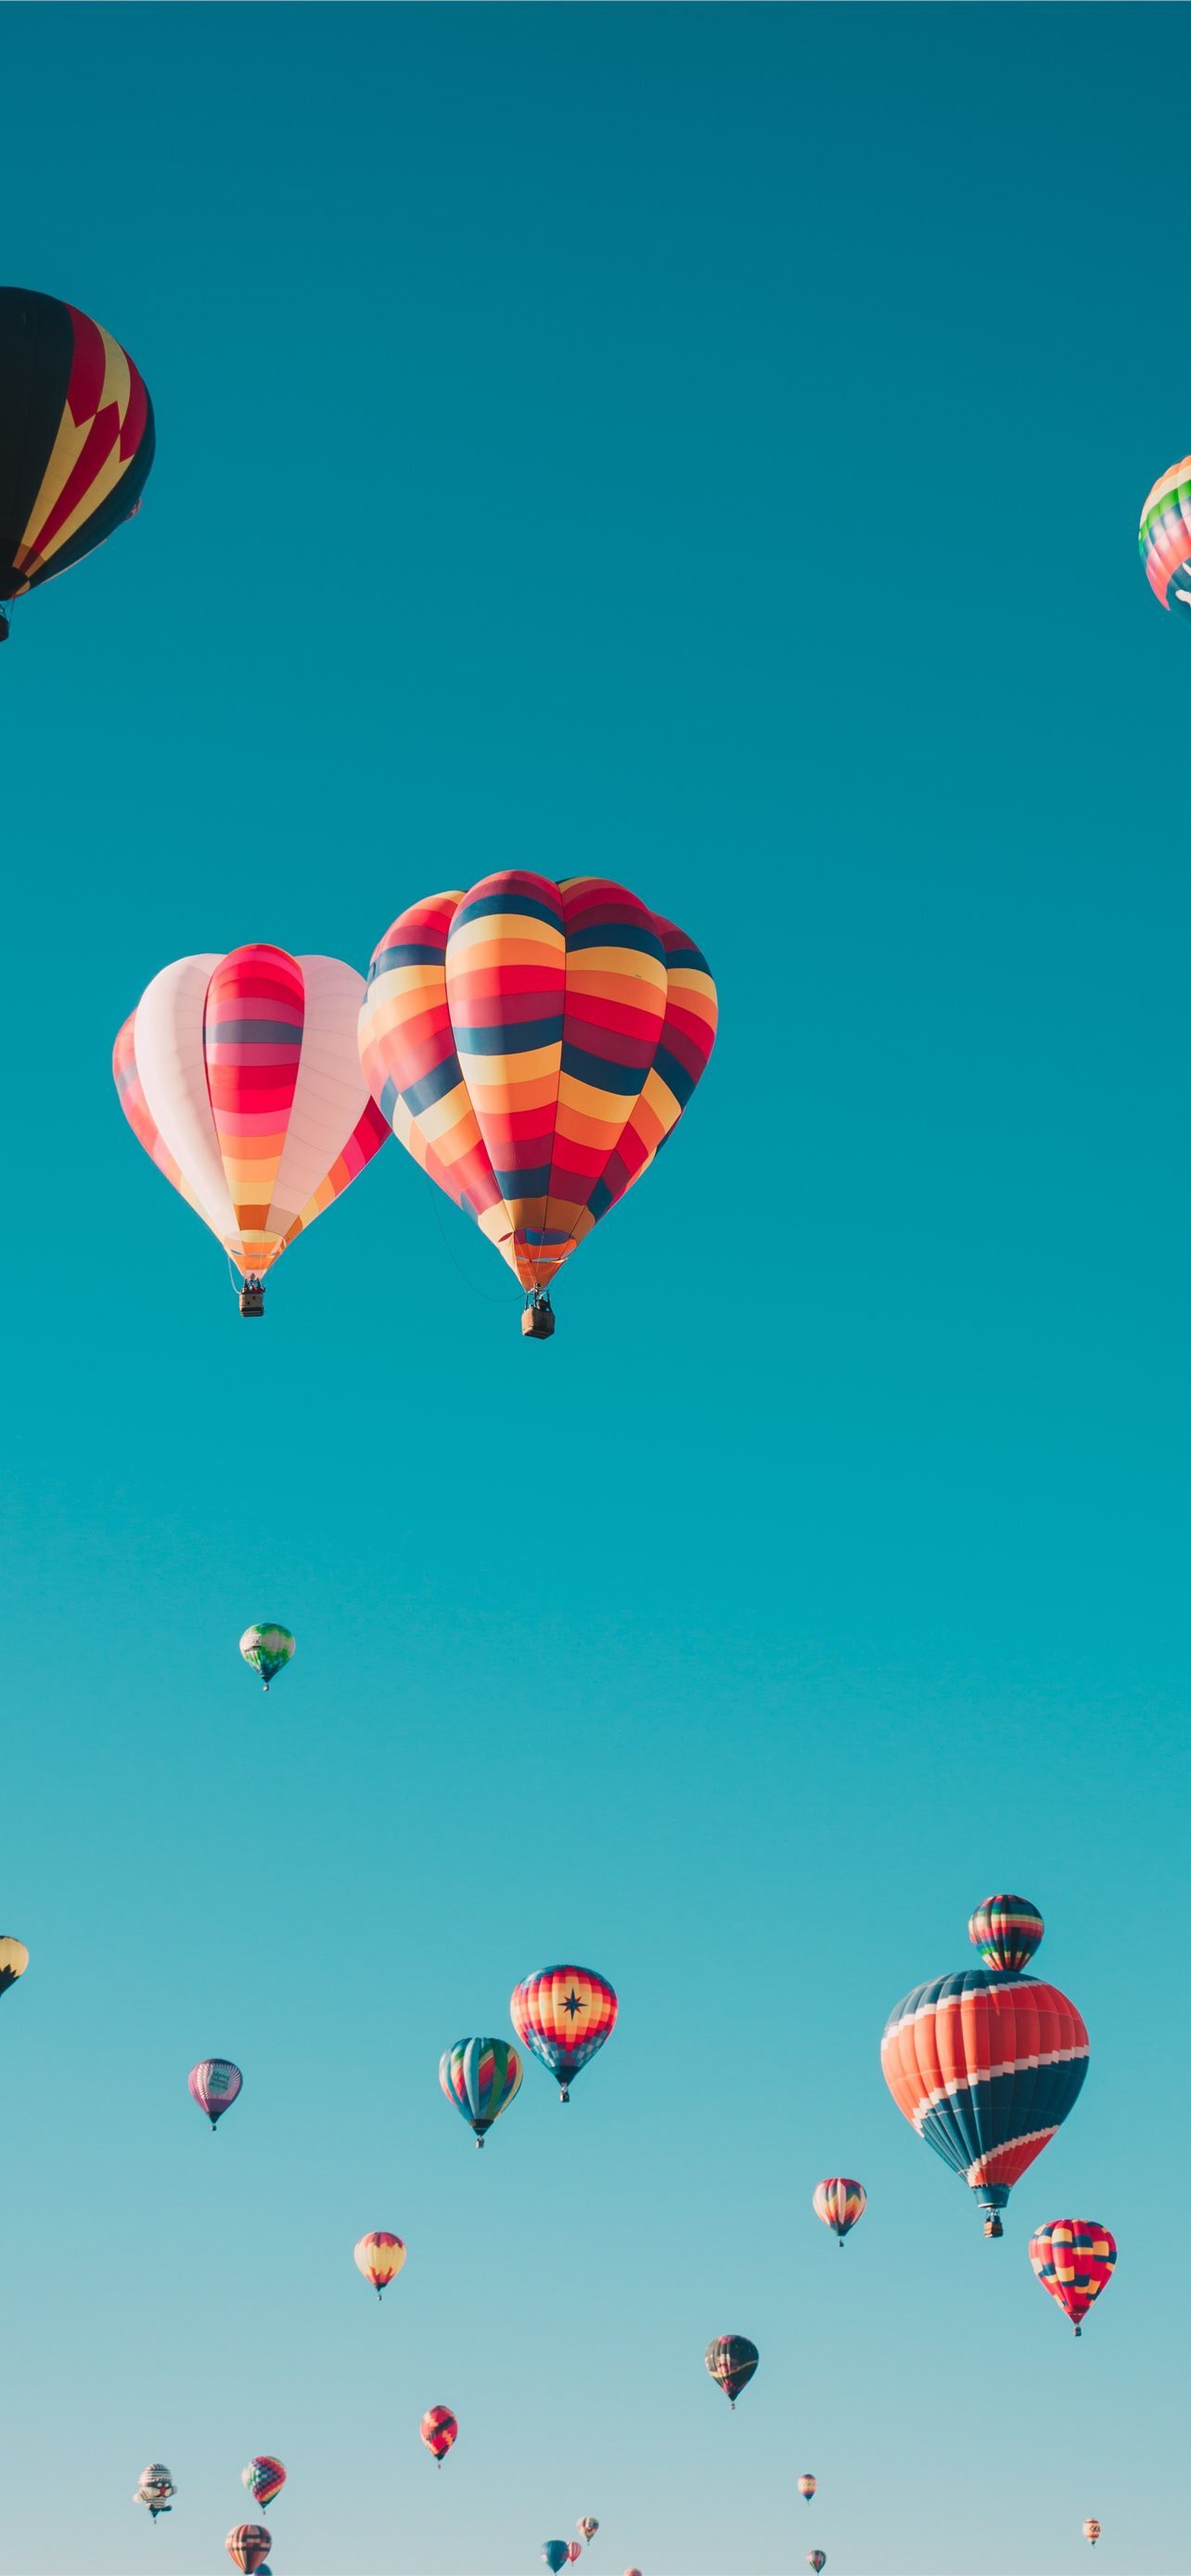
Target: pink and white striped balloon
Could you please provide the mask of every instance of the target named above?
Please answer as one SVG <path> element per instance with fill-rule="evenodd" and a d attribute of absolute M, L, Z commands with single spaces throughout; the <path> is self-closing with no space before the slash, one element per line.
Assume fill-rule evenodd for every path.
<path fill-rule="evenodd" d="M 189 2072 L 188 2085 L 191 2096 L 210 2121 L 213 2132 L 219 2119 L 240 2093 L 244 2080 L 241 2072 L 232 2062 L 217 2058 L 200 2062 Z"/>

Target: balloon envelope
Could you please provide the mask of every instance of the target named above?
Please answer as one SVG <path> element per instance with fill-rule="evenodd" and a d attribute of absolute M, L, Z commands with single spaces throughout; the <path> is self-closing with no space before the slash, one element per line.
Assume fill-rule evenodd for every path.
<path fill-rule="evenodd" d="M 812 2473 L 803 2473 L 798 2480 L 798 2493 L 809 2502 L 817 2490 L 817 2481 Z"/>
<path fill-rule="evenodd" d="M 36 291 L 0 287 L 0 600 L 8 601 L 48 581 L 82 559 L 136 511 L 153 460 L 155 443 L 153 410 L 146 387 L 130 357 L 109 333 L 72 305 Z"/>
<path fill-rule="evenodd" d="M 184 958 L 159 971 L 116 1038 L 112 1070 L 123 1111 L 146 1152 L 217 1237 L 243 1277 L 260 1279 L 296 1237 L 344 1191 L 386 1140 L 388 1129 L 367 1092 L 354 1043 L 363 980 L 350 966 L 323 956 L 294 957 L 278 947 L 259 944 Z"/>
<path fill-rule="evenodd" d="M 581 2516 L 578 2520 L 577 2527 L 586 2543 L 589 2543 L 598 2531 L 599 2527 L 598 2519 L 591 2516 Z"/>
<path fill-rule="evenodd" d="M 577 2564 L 582 2555 L 582 2541 L 571 2541 L 567 2548 L 567 2559 L 570 2564 Z"/>
<path fill-rule="evenodd" d="M 200 2062 L 190 2072 L 188 2083 L 192 2097 L 211 2122 L 212 2129 L 238 2096 L 243 2084 L 243 2074 L 232 2062 L 217 2058 Z"/>
<path fill-rule="evenodd" d="M 242 2482 L 259 2505 L 267 2506 L 280 2491 L 286 2480 L 286 2469 L 281 2461 L 269 2455 L 258 2455 L 242 2471 Z"/>
<path fill-rule="evenodd" d="M 969 1937 L 987 1967 L 1011 1973 L 1024 1969 L 1040 1944 L 1044 1931 L 1043 1919 L 1031 1901 L 1008 1893 L 999 1893 L 983 1901 L 975 1910 L 969 1922 Z"/>
<path fill-rule="evenodd" d="M 643 1173 L 679 1119 L 710 1056 L 716 1029 L 716 994 L 704 957 L 687 936 L 619 885 L 605 878 L 548 879 L 522 870 L 492 873 L 470 889 L 429 896 L 397 917 L 373 954 L 359 1031 L 361 1061 L 373 1096 L 399 1139 L 436 1184 L 474 1219 L 528 1291 L 546 1291 L 569 1254 Z"/>
<path fill-rule="evenodd" d="M 458 2423 L 451 2409 L 441 2404 L 428 2409 L 422 2419 L 420 2429 L 422 2440 L 431 2450 L 437 2460 L 441 2460 L 452 2447 L 458 2435 Z"/>
<path fill-rule="evenodd" d="M 759 2358 L 757 2347 L 748 2339 L 739 2335 L 727 2335 L 714 2338 L 705 2355 L 705 2367 L 727 2395 L 733 2408 L 737 2397 L 747 2385 L 757 2369 Z"/>
<path fill-rule="evenodd" d="M 1072 2322 L 1076 2336 L 1081 2335 L 1083 2319 L 1111 2278 L 1117 2255 L 1116 2243 L 1109 2230 L 1090 2220 L 1066 2218 L 1045 2223 L 1031 2239 L 1028 2255 L 1036 2276 Z"/>
<path fill-rule="evenodd" d="M 241 1637 L 239 1650 L 243 1659 L 262 1679 L 264 1690 L 268 1690 L 270 1682 L 287 1665 L 295 1650 L 295 1640 L 291 1631 L 278 1623 L 262 1622 L 251 1625 Z"/>
<path fill-rule="evenodd" d="M 819 2218 L 832 2229 L 841 2245 L 845 2236 L 859 2220 L 867 2204 L 867 2196 L 862 2183 L 846 2177 L 836 2176 L 824 2179 L 815 2187 L 812 2197 L 813 2207 Z"/>
<path fill-rule="evenodd" d="M 569 2099 L 569 2085 L 611 2034 L 618 2014 L 618 1998 L 609 1983 L 597 1973 L 572 1965 L 555 1965 L 528 1978 L 515 1988 L 510 2003 L 511 2018 L 520 2039 L 561 2083 L 563 2101 Z"/>
<path fill-rule="evenodd" d="M 1148 581 L 1161 606 L 1182 617 L 1191 616 L 1191 456 L 1171 466 L 1152 487 L 1143 506 L 1139 530 L 1139 550 Z"/>
<path fill-rule="evenodd" d="M 1011 2188 L 1046 2145 L 1075 2103 L 1087 2073 L 1088 2035 L 1077 2009 L 1055 1986 L 1029 1977 L 971 1968 L 915 1988 L 893 2009 L 882 2039 L 882 2069 L 896 2104 L 918 2133 L 971 2188 L 996 2229 Z"/>
<path fill-rule="evenodd" d="M 817 2549 L 807 2553 L 807 2563 L 815 2572 L 815 2576 L 821 2576 L 821 2571 L 826 2565 L 826 2554 L 821 2550 Z"/>
<path fill-rule="evenodd" d="M 1099 2521 L 1094 2518 L 1088 2518 L 1082 2527 L 1084 2538 L 1094 2546 L 1101 2535 L 1102 2526 Z"/>
<path fill-rule="evenodd" d="M 514 2098 L 521 2085 L 523 2070 L 517 2050 L 510 2044 L 487 2036 L 461 2040 L 443 2054 L 439 2069 L 441 2089 L 476 2133 L 477 2143 L 482 2146 L 486 2132 Z"/>
<path fill-rule="evenodd" d="M 568 2562 L 568 2545 L 566 2541 L 558 2539 L 548 2541 L 543 2545 L 541 2553 L 542 2558 L 555 2576 Z"/>
<path fill-rule="evenodd" d="M 376 2289 L 379 2297 L 384 2287 L 398 2274 L 406 2259 L 406 2248 L 402 2239 L 388 2231 L 371 2231 L 360 2239 L 354 2249 L 354 2260 L 361 2273 Z"/>
<path fill-rule="evenodd" d="M 23 1974 L 28 1966 L 29 1954 L 23 1942 L 13 1936 L 0 1936 L 0 1994 L 6 1992 Z"/>

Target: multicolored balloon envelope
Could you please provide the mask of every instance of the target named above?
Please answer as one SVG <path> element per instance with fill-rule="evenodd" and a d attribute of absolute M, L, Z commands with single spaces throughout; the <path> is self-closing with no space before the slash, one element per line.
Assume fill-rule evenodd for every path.
<path fill-rule="evenodd" d="M 1087 2518 L 1082 2527 L 1083 2538 L 1094 2546 L 1101 2536 L 1102 2525 L 1096 2518 Z"/>
<path fill-rule="evenodd" d="M 1171 466 L 1152 487 L 1143 506 L 1139 529 L 1139 552 L 1149 583 L 1161 606 L 1184 618 L 1191 616 L 1191 456 Z"/>
<path fill-rule="evenodd" d="M 1052 2221 L 1037 2230 L 1029 2245 L 1029 2259 L 1037 2277 L 1072 2322 L 1076 2338 L 1082 2334 L 1082 2321 L 1111 2278 L 1117 2257 L 1116 2241 L 1107 2229 L 1090 2220 L 1066 2218 Z"/>
<path fill-rule="evenodd" d="M 282 2461 L 269 2455 L 258 2455 L 242 2471 L 242 2483 L 259 2505 L 266 2508 L 279 2493 L 286 2480 L 287 2473 Z"/>
<path fill-rule="evenodd" d="M 190 2071 L 188 2085 L 193 2099 L 208 2118 L 214 2131 L 219 2120 L 240 2094 L 244 2080 L 241 2071 L 231 2062 L 219 2058 L 200 2062 Z"/>
<path fill-rule="evenodd" d="M 728 2396 L 733 2411 L 738 2396 L 751 2380 L 759 2364 L 759 2349 L 748 2339 L 739 2335 L 725 2335 L 713 2339 L 705 2355 L 705 2367 Z"/>
<path fill-rule="evenodd" d="M 590 2516 L 581 2516 L 578 2520 L 577 2527 L 584 2541 L 589 2545 L 599 2529 L 599 2524 L 597 2518 Z"/>
<path fill-rule="evenodd" d="M 366 2233 L 354 2247 L 354 2260 L 358 2269 L 376 2290 L 379 2299 L 385 2287 L 400 2271 L 406 2260 L 406 2246 L 399 2236 L 388 2231 L 379 2230 Z"/>
<path fill-rule="evenodd" d="M 352 967 L 322 955 L 296 958 L 276 946 L 261 944 L 185 958 L 160 970 L 117 1035 L 112 1068 L 125 1117 L 152 1160 L 219 1239 L 244 1281 L 241 1312 L 261 1313 L 264 1275 L 299 1234 L 342 1194 L 387 1138 L 388 1127 L 370 1098 L 359 1067 L 354 1034 L 364 982 Z"/>
<path fill-rule="evenodd" d="M 568 2544 L 565 2540 L 555 2539 L 543 2544 L 541 2554 L 542 2558 L 554 2576 L 568 2563 Z"/>
<path fill-rule="evenodd" d="M 422 2440 L 430 2449 L 439 2465 L 456 2441 L 458 2434 L 458 2423 L 451 2409 L 444 2405 L 436 2405 L 427 2410 L 421 2421 L 420 2431 Z"/>
<path fill-rule="evenodd" d="M 72 305 L 38 291 L 0 287 L 0 600 L 10 601 L 72 567 L 137 511 L 155 451 L 154 416 L 148 392 L 131 358 L 109 333 Z M 0 641 L 9 634 L 8 618 L 0 614 Z"/>
<path fill-rule="evenodd" d="M 7 1991 L 24 1973 L 28 1966 L 29 1954 L 23 1942 L 13 1936 L 0 1936 L 0 1995 Z"/>
<path fill-rule="evenodd" d="M 511 2018 L 520 2039 L 559 2081 L 561 2102 L 569 2102 L 569 2085 L 611 2034 L 617 2020 L 618 2004 L 614 1989 L 597 1973 L 572 1965 L 555 1965 L 528 1978 L 515 1988 L 510 2003 Z"/>
<path fill-rule="evenodd" d="M 561 1266 L 598 1221 L 640 1178 L 679 1119 L 709 1059 L 716 1031 L 717 995 L 703 955 L 686 935 L 613 880 L 595 877 L 554 881 L 524 870 L 490 874 L 470 889 L 428 896 L 399 915 L 374 951 L 359 1029 L 360 1058 L 373 1096 L 401 1142 L 444 1193 L 471 1216 L 514 1272 L 528 1296 L 527 1316 L 549 1309 L 549 1290 Z"/>
<path fill-rule="evenodd" d="M 816 2185 L 812 2197 L 813 2208 L 819 2219 L 833 2230 L 841 2247 L 845 2237 L 860 2219 L 867 2204 L 867 2196 L 863 2185 L 848 2177 L 834 2176 L 825 2179 Z"/>
<path fill-rule="evenodd" d="M 512 2045 L 488 2036 L 463 2039 L 442 2055 L 439 2072 L 441 2089 L 474 2131 L 479 2148 L 483 2146 L 486 2133 L 521 2088 L 523 2069 L 518 2052 Z"/>
<path fill-rule="evenodd" d="M 803 2473 L 798 2480 L 798 2493 L 808 2502 L 812 2499 L 817 2490 L 817 2481 L 814 2475 L 810 2473 Z"/>
<path fill-rule="evenodd" d="M 821 2576 L 821 2572 L 826 2565 L 826 2554 L 821 2550 L 817 2549 L 807 2553 L 807 2563 L 815 2572 L 815 2576 Z"/>
<path fill-rule="evenodd" d="M 978 1950 L 985 1966 L 991 1969 L 1014 1973 L 1024 1969 L 1040 1944 L 1044 1931 L 1043 1918 L 1029 1900 L 1007 1893 L 999 1893 L 988 1898 L 977 1907 L 969 1921 L 969 1939 Z"/>
<path fill-rule="evenodd" d="M 242 2576 L 256 2576 L 266 2560 L 271 2544 L 271 2535 L 264 2525 L 247 2523 L 233 2528 L 226 2537 L 225 2547 L 235 2566 L 242 2571 Z"/>
<path fill-rule="evenodd" d="M 241 1636 L 239 1650 L 243 1659 L 262 1679 L 263 1689 L 267 1693 L 272 1680 L 285 1668 L 295 1651 L 295 1640 L 291 1631 L 277 1623 L 262 1622 L 251 1625 Z"/>
<path fill-rule="evenodd" d="M 1078 2010 L 1055 1986 L 1017 1972 L 981 1968 L 943 1977 L 913 1989 L 892 2011 L 881 2042 L 882 2069 L 896 2104 L 918 2133 L 971 2188 L 985 2214 L 985 2235 L 1003 2235 L 1001 2215 L 1012 2189 L 1070 2112 L 1086 2079 L 1089 2037 Z"/>

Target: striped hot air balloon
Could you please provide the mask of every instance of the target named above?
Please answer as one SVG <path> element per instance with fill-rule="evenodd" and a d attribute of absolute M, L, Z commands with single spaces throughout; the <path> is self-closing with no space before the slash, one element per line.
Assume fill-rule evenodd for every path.
<path fill-rule="evenodd" d="M 70 304 L 35 290 L 0 287 L 0 600 L 10 602 L 75 565 L 137 511 L 155 451 L 154 416 L 149 394 L 130 356 L 108 332 Z M 0 641 L 9 633 L 9 618 L 0 613 Z"/>
<path fill-rule="evenodd" d="M 825 2179 L 816 2185 L 812 2197 L 812 2203 L 816 2214 L 835 2234 L 841 2249 L 846 2235 L 860 2219 L 867 2204 L 867 2195 L 862 2184 L 848 2177 L 834 2176 Z"/>
<path fill-rule="evenodd" d="M 1087 2518 L 1082 2527 L 1083 2536 L 1093 2547 L 1101 2536 L 1102 2525 L 1096 2518 Z"/>
<path fill-rule="evenodd" d="M 376 2230 L 365 2234 L 354 2247 L 354 2260 L 358 2269 L 376 2290 L 379 2299 L 384 2289 L 402 2268 L 406 2259 L 406 2247 L 400 2237 L 388 2231 Z"/>
<path fill-rule="evenodd" d="M 815 2573 L 815 2576 L 820 2576 L 827 2562 L 825 2553 L 819 2548 L 807 2553 L 807 2563 Z"/>
<path fill-rule="evenodd" d="M 213 2132 L 219 2120 L 238 2097 L 244 2081 L 241 2071 L 231 2062 L 219 2058 L 200 2062 L 189 2072 L 188 2085 L 193 2099 L 208 2118 Z"/>
<path fill-rule="evenodd" d="M 560 1267 L 594 1226 L 642 1175 L 679 1119 L 709 1059 L 716 1030 L 716 993 L 703 955 L 686 935 L 611 879 L 554 880 L 512 869 L 487 876 L 469 890 L 432 895 L 399 914 L 373 954 L 359 1034 L 361 1059 L 372 1094 L 395 1133 L 432 1180 L 471 1216 L 514 1272 L 527 1296 L 521 1329 L 541 1339 L 554 1329 L 549 1292 Z"/>
<path fill-rule="evenodd" d="M 582 2555 L 582 2549 L 583 2545 L 581 2541 L 572 2540 L 567 2546 L 567 2562 L 573 2565 L 578 2563 Z"/>
<path fill-rule="evenodd" d="M 286 2480 L 287 2473 L 282 2461 L 269 2455 L 260 2455 L 249 2462 L 242 2472 L 242 2482 L 259 2506 L 267 2507 L 279 2493 Z"/>
<path fill-rule="evenodd" d="M 757 2348 L 749 2339 L 739 2335 L 724 2335 L 713 2339 L 705 2355 L 705 2366 L 710 2374 L 728 2397 L 733 2412 L 737 2397 L 750 2382 L 758 2367 L 759 2355 Z"/>
<path fill-rule="evenodd" d="M 1082 2334 L 1082 2321 L 1111 2278 L 1117 2257 L 1117 2246 L 1109 2230 L 1090 2220 L 1066 2218 L 1050 2221 L 1036 2231 L 1029 2245 L 1029 2259 L 1037 2277 L 1071 2320 L 1076 2338 Z"/>
<path fill-rule="evenodd" d="M 556 1965 L 530 1976 L 514 1989 L 510 2005 L 511 2019 L 520 2039 L 559 2081 L 561 2102 L 568 2102 L 571 2082 L 609 2037 L 617 2020 L 618 2003 L 615 1991 L 598 1973 L 572 1965 Z"/>
<path fill-rule="evenodd" d="M 803 2473 L 798 2480 L 798 2492 L 808 2503 L 813 2497 L 817 2490 L 817 2481 L 814 2475 L 810 2473 Z"/>
<path fill-rule="evenodd" d="M 263 2566 L 271 2546 L 271 2535 L 265 2526 L 254 2523 L 247 2523 L 233 2528 L 226 2537 L 225 2547 L 235 2566 L 242 2572 L 242 2576 L 255 2576 Z"/>
<path fill-rule="evenodd" d="M 1161 606 L 1184 619 L 1191 617 L 1191 456 L 1172 465 L 1153 485 L 1143 506 L 1139 529 L 1139 548 L 1143 566 L 1152 589 Z"/>
<path fill-rule="evenodd" d="M 475 2134 L 478 2146 L 482 2148 L 487 2131 L 520 2089 L 523 2071 L 519 2054 L 512 2045 L 488 2036 L 463 2039 L 444 2053 L 440 2063 L 440 2085 L 447 2098 L 454 2103 Z"/>
<path fill-rule="evenodd" d="M 974 1912 L 969 1923 L 969 1937 L 987 1968 L 1016 1973 L 1024 1969 L 1040 1944 L 1044 1930 L 1043 1918 L 1029 1900 L 1005 1893 L 988 1897 Z"/>
<path fill-rule="evenodd" d="M 321 956 L 296 958 L 279 948 L 259 943 L 228 953 L 190 956 L 160 970 L 117 1036 L 112 1068 L 124 1115 L 153 1161 L 219 1239 L 242 1278 L 241 1312 L 253 1316 L 263 1312 L 263 1277 L 296 1237 L 342 1194 L 386 1139 L 389 1129 L 367 1093 L 354 1038 L 364 981 L 349 965 Z"/>
<path fill-rule="evenodd" d="M 917 2132 L 972 2189 L 985 2216 L 985 2235 L 1003 2235 L 1001 2215 L 1014 2185 L 1043 2149 L 1076 2102 L 1088 2068 L 1088 2035 L 1078 2010 L 1056 1987 L 1021 1973 L 972 1968 L 914 1988 L 891 2012 L 882 2040 L 882 2068 L 894 2100 Z"/>
<path fill-rule="evenodd" d="M 599 2524 L 597 2518 L 590 2516 L 581 2516 L 578 2520 L 577 2527 L 584 2541 L 589 2545 L 599 2529 Z"/>
<path fill-rule="evenodd" d="M 431 2451 L 439 2466 L 458 2437 L 458 2423 L 451 2409 L 445 2405 L 436 2405 L 427 2410 L 422 2419 L 420 2428 L 421 2438 Z"/>

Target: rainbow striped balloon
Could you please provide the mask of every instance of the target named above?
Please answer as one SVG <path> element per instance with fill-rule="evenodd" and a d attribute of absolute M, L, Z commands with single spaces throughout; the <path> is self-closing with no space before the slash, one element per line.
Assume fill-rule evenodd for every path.
<path fill-rule="evenodd" d="M 969 1937 L 987 1967 L 1013 1973 L 1024 1969 L 1040 1944 L 1044 1931 L 1043 1917 L 1030 1901 L 1008 1893 L 998 1893 L 983 1901 L 975 1910 L 969 1922 Z"/>
<path fill-rule="evenodd" d="M 1083 2319 L 1111 2278 L 1118 2254 L 1112 2233 L 1096 2222 L 1079 2219 L 1059 2219 L 1039 2228 L 1029 2244 L 1029 2258 L 1036 2276 L 1072 2322 L 1076 2337 L 1081 2336 Z"/>
<path fill-rule="evenodd" d="M 1150 586 L 1163 607 L 1183 617 L 1191 616 L 1191 456 L 1170 467 L 1153 486 L 1143 506 L 1139 531 L 1139 550 Z"/>
<path fill-rule="evenodd" d="M 512 869 L 485 877 L 469 891 L 432 895 L 398 915 L 373 954 L 359 1028 L 360 1058 L 373 1099 L 407 1150 L 444 1192 L 477 1222 L 533 1300 L 544 1300 L 563 1261 L 643 1173 L 679 1119 L 712 1053 L 717 1015 L 715 988 L 702 953 L 686 935 L 611 879 L 577 878 L 560 882 Z"/>
<path fill-rule="evenodd" d="M 851 2178 L 836 2176 L 827 2178 L 816 2185 L 811 2199 L 816 2215 L 833 2230 L 841 2247 L 845 2236 L 859 2220 L 867 2204 L 867 2196 L 863 2185 Z"/>
<path fill-rule="evenodd" d="M 512 2045 L 488 2036 L 463 2039 L 444 2053 L 440 2062 L 440 2085 L 448 2100 L 453 2101 L 476 2135 L 477 2145 L 482 2148 L 486 2132 L 514 2098 L 522 2082 L 523 2067 L 517 2051 Z"/>
<path fill-rule="evenodd" d="M 280 2460 L 269 2455 L 260 2455 L 252 2460 L 242 2471 L 242 2482 L 258 2504 L 264 2507 L 273 2501 L 286 2481 L 286 2469 Z"/>

